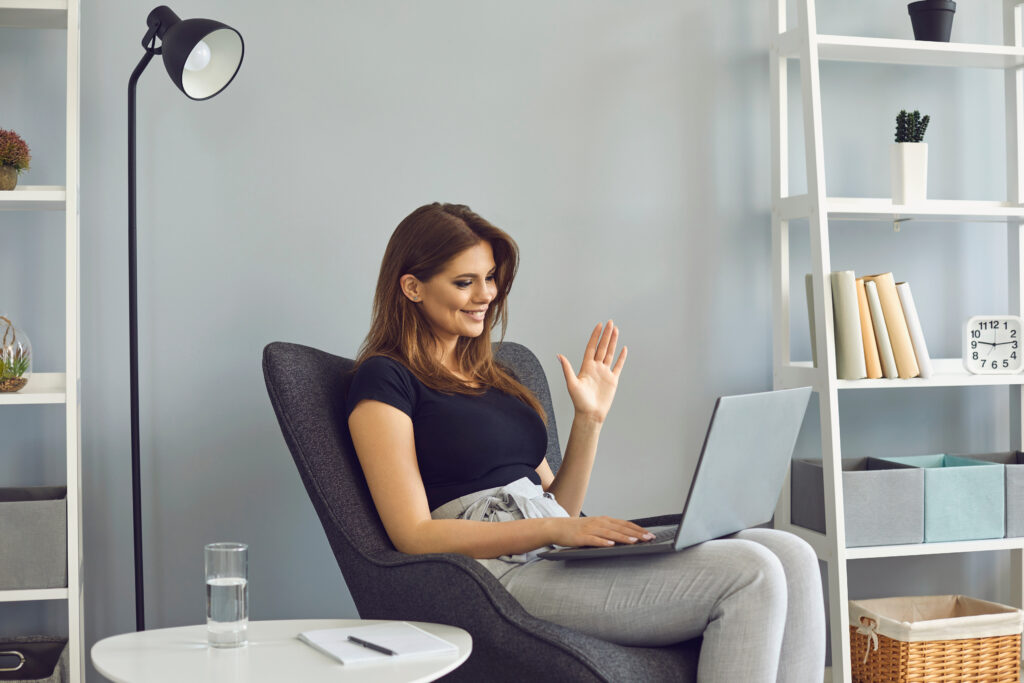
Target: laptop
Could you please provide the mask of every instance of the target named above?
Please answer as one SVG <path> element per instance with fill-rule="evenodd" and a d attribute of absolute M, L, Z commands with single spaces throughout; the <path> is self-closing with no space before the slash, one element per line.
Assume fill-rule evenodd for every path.
<path fill-rule="evenodd" d="M 539 553 L 540 557 L 551 560 L 575 560 L 623 555 L 673 552 L 768 522 L 772 517 L 784 482 L 810 397 L 811 386 L 793 389 L 723 397 L 717 399 L 686 498 L 679 524 L 662 530 L 650 541 L 601 547 L 561 547 Z"/>

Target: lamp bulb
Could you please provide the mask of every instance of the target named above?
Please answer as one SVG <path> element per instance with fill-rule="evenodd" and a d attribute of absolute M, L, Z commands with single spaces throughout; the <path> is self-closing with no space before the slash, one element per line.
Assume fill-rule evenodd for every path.
<path fill-rule="evenodd" d="M 199 41 L 188 56 L 184 66 L 186 70 L 195 72 L 203 70 L 210 63 L 211 57 L 210 47 L 203 41 Z"/>

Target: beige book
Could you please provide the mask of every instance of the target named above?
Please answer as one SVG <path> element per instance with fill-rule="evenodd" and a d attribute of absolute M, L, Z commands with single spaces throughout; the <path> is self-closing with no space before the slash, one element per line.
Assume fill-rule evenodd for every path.
<path fill-rule="evenodd" d="M 831 281 L 835 334 L 836 375 L 838 379 L 851 380 L 866 378 L 866 369 L 864 351 L 860 326 L 856 281 L 853 270 L 831 272 Z"/>
<path fill-rule="evenodd" d="M 866 276 L 864 281 L 871 281 L 875 282 L 889 338 L 891 343 L 899 377 L 905 379 L 917 377 L 920 373 L 908 326 L 892 273 L 888 272 L 871 276 Z"/>
<path fill-rule="evenodd" d="M 856 278 L 860 320 L 867 374 L 868 379 L 878 379 L 883 377 L 882 370 L 866 293 L 864 278 Z"/>

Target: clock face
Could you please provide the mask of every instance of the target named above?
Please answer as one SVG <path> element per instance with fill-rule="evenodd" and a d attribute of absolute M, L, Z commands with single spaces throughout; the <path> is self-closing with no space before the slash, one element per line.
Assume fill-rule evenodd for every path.
<path fill-rule="evenodd" d="M 1024 366 L 1024 349 L 1021 345 L 1024 341 L 1022 320 L 1019 316 L 998 315 L 994 316 L 975 316 L 969 319 L 964 327 L 963 350 L 963 364 L 969 372 L 981 374 L 1010 374 L 1020 372 Z"/>

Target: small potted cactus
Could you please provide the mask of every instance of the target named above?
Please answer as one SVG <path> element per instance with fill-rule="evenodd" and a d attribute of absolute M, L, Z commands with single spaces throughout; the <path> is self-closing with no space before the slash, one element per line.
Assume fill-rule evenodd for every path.
<path fill-rule="evenodd" d="M 31 158 L 29 147 L 15 131 L 0 129 L 0 191 L 12 190 L 16 187 L 19 174 L 28 169 Z"/>
<path fill-rule="evenodd" d="M 21 389 L 27 384 L 32 371 L 32 354 L 31 345 L 26 335 L 21 331 L 16 329 L 8 318 L 0 315 L 0 392 L 15 392 Z"/>
<path fill-rule="evenodd" d="M 927 193 L 927 144 L 923 142 L 923 137 L 930 121 L 930 115 L 923 116 L 916 110 L 911 113 L 903 110 L 897 115 L 895 142 L 891 149 L 891 183 L 893 204 L 901 205 L 924 201 Z"/>

